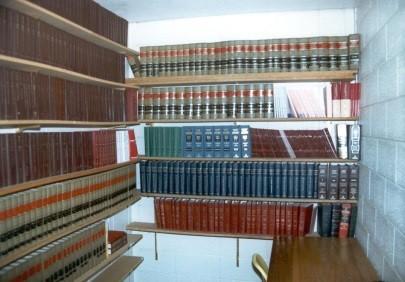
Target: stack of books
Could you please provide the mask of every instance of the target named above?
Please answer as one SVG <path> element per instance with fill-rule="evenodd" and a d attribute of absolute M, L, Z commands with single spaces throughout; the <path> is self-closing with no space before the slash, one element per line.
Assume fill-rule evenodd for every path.
<path fill-rule="evenodd" d="M 112 254 L 124 246 L 128 243 L 127 233 L 122 231 L 119 231 L 109 230 L 107 236 L 107 254 L 110 255 Z"/>
<path fill-rule="evenodd" d="M 342 238 L 353 237 L 355 232 L 355 228 L 357 219 L 357 205 L 353 204 L 321 204 L 318 208 L 318 233 L 323 237 L 337 237 Z"/>
<path fill-rule="evenodd" d="M 313 219 L 313 204 L 277 203 L 262 201 L 242 201 L 220 200 L 185 199 L 163 198 L 157 197 L 154 202 L 155 208 L 155 221 L 158 228 L 183 231 L 191 231 L 215 233 L 236 234 L 265 235 L 277 237 L 282 236 L 295 237 L 304 236 L 310 232 Z"/>

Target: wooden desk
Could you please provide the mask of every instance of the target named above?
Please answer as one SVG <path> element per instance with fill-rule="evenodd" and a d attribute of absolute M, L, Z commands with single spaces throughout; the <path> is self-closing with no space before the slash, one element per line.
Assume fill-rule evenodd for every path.
<path fill-rule="evenodd" d="M 293 282 L 297 281 L 302 282 L 341 282 L 359 281 L 363 282 L 379 280 L 378 275 L 366 257 L 358 242 L 354 238 L 346 239 L 304 237 L 306 238 L 282 239 L 274 240 L 269 269 L 267 282 Z"/>

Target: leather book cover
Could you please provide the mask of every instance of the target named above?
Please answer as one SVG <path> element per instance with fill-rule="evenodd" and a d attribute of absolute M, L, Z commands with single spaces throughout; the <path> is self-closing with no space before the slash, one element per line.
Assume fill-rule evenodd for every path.
<path fill-rule="evenodd" d="M 226 162 L 220 162 L 220 184 L 219 188 L 220 188 L 218 192 L 219 192 L 221 196 L 226 196 L 227 194 L 227 179 L 228 181 L 227 172 L 227 165 L 230 163 Z"/>
<path fill-rule="evenodd" d="M 264 197 L 269 197 L 270 195 L 270 191 L 269 186 L 271 183 L 270 178 L 269 180 L 270 176 L 269 173 L 270 173 L 269 169 L 270 163 L 268 162 L 263 162 L 262 165 L 262 175 L 261 179 L 262 179 L 261 187 L 259 183 L 259 188 L 258 188 L 261 192 L 261 196 Z"/>
<path fill-rule="evenodd" d="M 187 199 L 181 199 L 180 206 L 180 230 L 188 230 L 188 212 L 189 200 Z"/>
<path fill-rule="evenodd" d="M 174 229 L 179 230 L 181 227 L 181 199 L 179 198 L 175 198 L 174 200 L 173 198 L 172 208 L 174 212 Z"/>
<path fill-rule="evenodd" d="M 258 171 L 258 163 L 256 162 L 252 162 L 251 164 L 250 175 L 251 173 L 250 180 L 250 184 L 249 186 L 250 190 L 246 192 L 252 197 L 256 197 L 257 184 L 258 176 L 257 177 Z"/>
<path fill-rule="evenodd" d="M 341 238 L 347 238 L 349 233 L 349 228 L 351 209 L 351 204 L 342 204 L 341 207 L 342 207 L 341 212 L 341 219 L 339 227 L 339 232 L 338 237 Z"/>
<path fill-rule="evenodd" d="M 242 196 L 240 197 L 246 196 L 245 190 L 245 186 L 246 176 L 245 168 L 248 164 L 249 163 L 242 162 L 240 163 L 239 164 L 239 173 L 238 190 L 238 196 Z"/>
<path fill-rule="evenodd" d="M 159 200 L 160 205 L 160 209 L 161 223 L 161 227 L 165 229 L 169 229 L 168 222 L 167 224 L 168 220 L 169 219 L 165 218 L 170 216 L 170 214 L 166 214 L 165 209 L 167 198 L 160 198 L 160 202 Z"/>
<path fill-rule="evenodd" d="M 215 232 L 215 223 L 216 219 L 215 214 L 216 208 L 215 210 L 216 201 L 214 200 L 209 200 L 208 203 L 208 231 L 211 232 Z"/>
<path fill-rule="evenodd" d="M 174 219 L 173 202 L 173 198 L 165 198 L 164 201 L 164 211 L 166 223 L 166 227 L 164 227 L 168 229 L 172 229 L 175 227 L 174 224 Z"/>
<path fill-rule="evenodd" d="M 204 150 L 203 143 L 203 136 L 204 128 L 200 126 L 193 126 L 193 150 L 192 148 L 193 153 L 193 157 L 201 158 L 205 156 L 204 155 L 203 148 Z"/>
<path fill-rule="evenodd" d="M 331 233 L 331 225 L 332 209 L 332 205 L 330 204 L 320 204 L 318 207 L 318 233 L 319 233 L 321 237 L 330 237 Z M 301 218 L 301 209 L 300 211 L 300 220 Z"/>
<path fill-rule="evenodd" d="M 258 208 L 257 201 L 251 201 L 251 215 L 250 226 L 250 230 L 249 234 L 255 234 L 256 230 L 257 222 L 257 210 Z"/>
<path fill-rule="evenodd" d="M 223 146 L 222 135 L 223 127 L 221 126 L 217 126 L 213 127 L 213 157 L 214 157 L 218 158 L 223 157 Z"/>
<path fill-rule="evenodd" d="M 195 231 L 194 226 L 195 221 L 194 216 L 195 203 L 195 199 L 188 199 L 188 204 L 187 209 L 188 207 L 187 216 L 187 229 L 191 231 Z"/>
<path fill-rule="evenodd" d="M 282 198 L 286 198 L 289 196 L 288 193 L 288 166 L 287 162 L 281 162 L 281 196 Z"/>
<path fill-rule="evenodd" d="M 299 166 L 300 168 L 300 176 L 299 193 L 299 197 L 302 198 L 306 198 L 307 194 L 307 163 L 305 162 L 300 162 Z"/>
<path fill-rule="evenodd" d="M 341 111 L 340 106 L 341 94 L 339 84 L 339 82 L 332 82 L 332 116 L 335 117 L 341 117 Z"/>
<path fill-rule="evenodd" d="M 230 232 L 234 234 L 240 233 L 239 232 L 239 212 L 240 202 L 238 201 L 231 201 L 231 228 Z"/>
<path fill-rule="evenodd" d="M 318 198 L 321 199 L 327 199 L 328 195 L 329 179 L 329 164 L 327 163 L 321 163 L 320 165 L 319 163 L 319 168 L 318 187 Z"/>
<path fill-rule="evenodd" d="M 203 128 L 204 131 L 203 144 L 204 147 L 203 152 L 204 157 L 210 158 L 214 157 L 214 133 L 215 127 L 205 126 Z"/>
<path fill-rule="evenodd" d="M 245 230 L 247 234 L 252 234 L 252 216 L 253 212 L 252 201 L 247 201 L 246 208 L 246 228 Z"/>
<path fill-rule="evenodd" d="M 194 226 L 193 230 L 196 231 L 202 231 L 202 200 L 200 199 L 195 199 L 193 205 L 193 226 Z"/>
<path fill-rule="evenodd" d="M 309 231 L 311 223 L 312 212 L 313 206 L 312 204 L 301 204 L 300 207 L 299 215 L 298 230 L 298 236 L 305 236 Z"/>
<path fill-rule="evenodd" d="M 193 127 L 188 126 L 182 128 L 183 142 L 183 157 L 194 157 L 193 146 L 193 137 L 194 139 L 193 132 Z"/>
<path fill-rule="evenodd" d="M 281 196 L 281 192 L 282 186 L 281 188 L 282 183 L 281 178 L 282 178 L 281 173 L 281 163 L 279 162 L 275 162 L 274 165 L 274 192 L 273 196 L 277 198 L 280 198 Z"/>
<path fill-rule="evenodd" d="M 289 237 L 293 236 L 293 225 L 292 227 L 293 221 L 293 204 L 291 203 L 286 203 L 285 210 L 285 236 L 289 236 Z"/>
<path fill-rule="evenodd" d="M 216 162 L 214 163 L 215 167 L 215 176 L 214 174 L 215 182 L 215 187 L 211 187 L 214 188 L 214 195 L 218 196 L 221 195 L 222 186 L 221 177 L 222 177 L 221 172 L 221 167 L 222 163 L 220 162 Z"/>
<path fill-rule="evenodd" d="M 248 163 L 244 163 L 244 171 L 245 175 L 244 184 L 243 190 L 241 190 L 245 193 L 241 195 L 243 196 L 250 197 L 252 196 L 251 191 L 251 187 L 252 179 L 251 181 L 252 175 L 252 167 L 254 163 L 250 162 L 246 162 Z"/>
<path fill-rule="evenodd" d="M 349 165 L 345 164 L 341 164 L 340 166 L 339 164 L 339 180 L 338 187 L 339 185 L 338 192 L 338 198 L 341 200 L 346 200 L 348 199 L 349 181 Z"/>
<path fill-rule="evenodd" d="M 239 204 L 239 213 L 238 220 L 239 218 L 238 232 L 242 234 L 247 233 L 246 226 L 247 228 L 247 208 L 248 202 L 246 201 L 240 201 Z"/>
<path fill-rule="evenodd" d="M 280 204 L 280 221 L 279 232 L 280 236 L 286 236 L 286 217 L 286 204 L 287 203 L 283 202 L 281 203 Z"/>
<path fill-rule="evenodd" d="M 232 165 L 233 168 L 232 173 L 232 186 L 231 195 L 234 196 L 240 196 L 239 184 L 240 170 L 241 163 L 235 162 Z"/>
<path fill-rule="evenodd" d="M 155 221 L 156 225 L 158 228 L 162 228 L 161 215 L 160 197 L 155 197 L 154 199 L 154 203 Z"/>
<path fill-rule="evenodd" d="M 201 231 L 206 232 L 210 231 L 209 230 L 209 217 L 208 212 L 209 207 L 208 206 L 208 201 L 210 201 L 206 199 L 202 199 L 200 204 L 201 210 L 201 216 L 200 214 L 201 220 Z"/>
<path fill-rule="evenodd" d="M 260 234 L 266 235 L 269 231 L 269 212 L 270 202 L 265 201 L 267 202 L 261 202 L 261 225 Z"/>
<path fill-rule="evenodd" d="M 256 201 L 256 212 L 255 216 L 256 216 L 255 222 L 256 228 L 255 226 L 254 233 L 257 234 L 263 234 L 262 229 L 262 223 L 264 215 L 263 216 L 264 212 L 263 205 L 264 202 L 260 201 Z"/>
<path fill-rule="evenodd" d="M 207 195 L 208 195 L 212 196 L 216 194 L 216 170 L 217 162 L 210 161 L 208 162 L 209 166 L 208 170 L 209 176 L 209 182 L 207 183 L 208 187 L 208 190 Z"/>
<path fill-rule="evenodd" d="M 281 234 L 281 230 L 280 226 L 281 220 L 281 205 L 284 204 L 280 202 L 276 202 L 275 205 L 275 225 L 274 236 L 279 237 Z"/>
<path fill-rule="evenodd" d="M 193 161 L 191 163 L 190 161 L 191 171 L 191 194 L 193 195 L 197 195 L 198 184 L 197 173 L 197 167 L 199 164 L 199 162 Z"/>
<path fill-rule="evenodd" d="M 349 223 L 349 231 L 348 236 L 350 237 L 354 237 L 355 233 L 357 218 L 357 211 L 358 209 L 356 204 L 352 204 L 351 209 L 351 213 Z"/>
<path fill-rule="evenodd" d="M 338 237 L 339 233 L 339 228 L 341 220 L 341 215 L 342 205 L 340 204 L 332 204 L 332 208 L 331 225 L 331 236 L 334 237 Z"/>
<path fill-rule="evenodd" d="M 233 164 L 232 162 L 228 162 L 227 164 L 226 162 L 226 170 L 225 177 L 227 178 L 226 185 L 226 195 L 228 196 L 232 196 L 233 188 Z"/>
<path fill-rule="evenodd" d="M 218 213 L 218 232 L 222 233 L 225 232 L 225 200 L 219 200 Z"/>
<path fill-rule="evenodd" d="M 292 162 L 288 162 L 287 165 L 287 197 L 290 198 L 294 198 L 294 163 Z"/>
<path fill-rule="evenodd" d="M 214 222 L 215 226 L 214 232 L 220 232 L 220 220 L 223 218 L 220 218 L 220 208 L 222 200 L 215 200 L 214 205 L 214 210 L 215 218 Z"/>
<path fill-rule="evenodd" d="M 306 193 L 305 198 L 313 198 L 314 195 L 315 185 L 314 177 L 315 169 L 316 164 L 312 162 L 307 162 L 306 165 Z"/>
<path fill-rule="evenodd" d="M 268 217 L 268 232 L 267 234 L 274 236 L 276 236 L 276 211 L 277 203 L 271 202 L 269 202 Z"/>
<path fill-rule="evenodd" d="M 339 165 L 335 163 L 331 163 L 329 167 L 328 187 L 328 199 L 334 200 L 338 199 L 338 195 L 339 175 Z"/>
<path fill-rule="evenodd" d="M 299 216 L 300 209 L 299 205 L 295 204 L 293 205 L 292 206 L 292 236 L 294 237 L 298 237 L 299 218 Z"/>
<path fill-rule="evenodd" d="M 227 200 L 225 200 L 224 205 L 224 219 L 223 232 L 226 233 L 230 233 L 231 231 L 231 223 L 232 225 L 231 218 L 231 201 Z"/>
<path fill-rule="evenodd" d="M 210 174 L 210 165 L 212 165 L 212 162 L 208 161 L 209 162 L 202 162 L 201 167 L 202 165 L 202 180 L 200 184 L 201 188 L 201 194 L 204 195 L 209 195 L 209 191 L 210 179 L 211 175 Z"/>

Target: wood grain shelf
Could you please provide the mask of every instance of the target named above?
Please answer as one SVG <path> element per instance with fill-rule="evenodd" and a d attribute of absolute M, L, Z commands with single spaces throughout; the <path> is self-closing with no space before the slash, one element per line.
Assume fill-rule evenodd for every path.
<path fill-rule="evenodd" d="M 158 228 L 155 223 L 138 222 L 134 222 L 129 224 L 126 228 L 131 231 L 146 232 L 161 233 L 165 234 L 182 235 L 197 236 L 216 237 L 231 238 L 252 239 L 269 240 L 273 239 L 273 236 L 267 235 L 242 234 L 236 234 L 218 233 L 208 232 L 190 231 L 186 231 L 174 230 Z"/>
<path fill-rule="evenodd" d="M 233 162 L 305 162 L 328 163 L 358 163 L 358 160 L 336 159 L 312 158 L 294 158 L 296 159 L 290 158 L 198 158 L 192 157 L 194 158 L 176 157 L 153 157 L 139 156 L 138 158 L 140 161 L 145 160 L 168 161 L 210 161 Z"/>
<path fill-rule="evenodd" d="M 22 257 L 42 247 L 47 245 L 52 242 L 66 236 L 87 226 L 100 221 L 104 219 L 108 218 L 132 205 L 141 199 L 141 198 L 135 189 L 131 198 L 107 211 L 101 213 L 97 215 L 87 218 L 85 222 L 82 222 L 75 225 L 69 226 L 63 229 L 58 232 L 53 233 L 48 236 L 27 245 L 14 251 L 9 254 L 2 257 L 0 261 L 0 268 L 1 268 Z"/>
<path fill-rule="evenodd" d="M 70 127 L 91 128 L 117 127 L 122 127 L 138 125 L 138 122 L 103 122 L 81 121 L 57 120 L 0 120 L 0 127 L 4 128 L 21 127 L 31 126 L 48 127 Z"/>
<path fill-rule="evenodd" d="M 139 120 L 139 123 L 144 123 L 148 124 L 153 123 L 207 123 L 228 122 L 268 122 L 266 123 L 275 122 L 318 122 L 322 121 L 335 122 L 355 122 L 359 120 L 357 117 L 341 117 L 337 118 L 323 117 L 315 117 L 313 118 L 255 118 L 236 118 L 214 119 L 183 119 L 161 120 Z"/>
<path fill-rule="evenodd" d="M 138 160 L 122 163 L 109 165 L 92 169 L 74 172 L 66 174 L 53 176 L 17 184 L 12 186 L 7 186 L 0 189 L 0 197 L 3 196 L 31 189 L 37 187 L 47 185 L 52 183 L 64 181 L 72 179 L 91 175 L 104 172 L 137 163 Z"/>
<path fill-rule="evenodd" d="M 324 81 L 347 80 L 354 80 L 356 76 L 357 72 L 352 70 L 348 70 L 346 71 L 335 71 L 291 72 L 280 72 L 258 73 L 230 74 L 200 75 L 176 76 L 154 77 L 139 77 L 131 79 L 127 79 L 127 84 L 135 86 L 162 86 L 179 85 L 200 84 L 223 83 L 241 83 L 264 82 L 317 82 Z"/>
<path fill-rule="evenodd" d="M 98 282 L 113 281 L 115 282 L 122 281 L 140 265 L 144 261 L 143 257 L 129 256 L 122 256 L 119 258 L 108 267 L 99 275 L 95 277 L 96 278 L 90 281 L 94 282 Z"/>
<path fill-rule="evenodd" d="M 357 203 L 357 200 L 340 200 L 318 199 L 314 198 L 310 199 L 306 198 L 302 199 L 298 198 L 282 198 L 260 197 L 246 197 L 224 196 L 220 196 L 198 195 L 194 195 L 172 194 L 150 193 L 141 193 L 140 195 L 143 197 L 161 197 L 176 198 L 195 199 L 218 200 L 253 201 L 261 201 L 278 202 L 301 203 L 349 203 L 353 204 Z"/>
<path fill-rule="evenodd" d="M 94 77 L 77 72 L 46 64 L 29 60 L 14 57 L 0 54 L 0 66 L 8 67 L 14 69 L 22 71 L 35 72 L 77 82 L 118 89 L 133 88 L 137 88 L 137 87 L 126 84 L 116 82 Z"/>
<path fill-rule="evenodd" d="M 73 281 L 77 282 L 86 281 L 92 277 L 93 276 L 102 271 L 108 266 L 113 263 L 118 259 L 127 251 L 138 242 L 142 239 L 143 236 L 138 234 L 127 234 L 128 242 L 127 244 L 115 252 L 111 255 L 107 255 L 107 258 L 102 262 L 97 265 Z"/>
<path fill-rule="evenodd" d="M 25 0 L 2 0 L 0 4 L 1 5 L 42 21 L 48 24 L 94 44 L 116 52 L 122 54 L 138 56 L 139 52 L 131 49 L 94 32 L 55 13 L 40 6 Z"/>

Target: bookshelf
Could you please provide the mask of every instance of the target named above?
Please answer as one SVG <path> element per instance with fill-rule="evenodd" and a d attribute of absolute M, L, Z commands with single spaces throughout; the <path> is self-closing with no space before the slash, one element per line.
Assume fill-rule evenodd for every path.
<path fill-rule="evenodd" d="M 219 200 L 242 201 L 258 201 L 277 202 L 300 203 L 357 203 L 357 200 L 336 200 L 322 199 L 310 198 L 312 199 L 305 198 L 301 199 L 293 198 L 280 198 L 258 197 L 245 197 L 223 196 L 195 195 L 173 194 L 151 193 L 139 193 L 143 197 L 164 197 L 173 198 L 192 199 L 196 199 Z"/>
<path fill-rule="evenodd" d="M 281 72 L 259 73 L 229 74 L 203 75 L 173 76 L 151 77 L 140 77 L 126 80 L 127 84 L 134 86 L 159 86 L 182 85 L 190 85 L 195 84 L 199 85 L 203 84 L 232 83 L 268 82 L 317 82 L 324 81 L 347 80 L 354 80 L 358 72 L 350 70 L 348 71 L 318 71 L 296 72 Z"/>
<path fill-rule="evenodd" d="M 132 272 L 143 262 L 143 258 L 134 256 L 122 256 L 111 264 L 106 270 L 96 277 L 92 281 L 96 282 L 113 281 L 122 281 Z"/>
<path fill-rule="evenodd" d="M 111 255 L 107 255 L 107 257 L 104 261 L 88 271 L 75 280 L 75 282 L 83 282 L 88 280 L 92 277 L 99 273 L 100 273 L 98 277 L 105 275 L 107 275 L 107 272 L 111 272 L 106 269 L 106 268 L 115 264 L 116 263 L 120 264 L 122 263 L 118 263 L 119 258 L 126 252 L 142 239 L 142 235 L 127 234 L 128 243 L 124 246 L 115 252 Z M 109 280 L 103 280 L 106 281 L 111 281 Z"/>
<path fill-rule="evenodd" d="M 33 61 L 0 54 L 0 66 L 6 67 L 18 70 L 32 72 L 37 72 L 42 74 L 60 78 L 65 79 L 76 82 L 80 82 L 93 85 L 100 86 L 108 87 L 116 89 L 123 89 L 130 88 L 135 89 L 139 87 L 130 85 L 102 79 L 94 77 L 73 71 L 54 66 L 49 65 L 42 63 Z"/>
<path fill-rule="evenodd" d="M 133 231 L 144 232 L 158 233 L 178 235 L 202 236 L 213 237 L 231 238 L 248 239 L 269 240 L 273 239 L 273 236 L 262 235 L 246 234 L 240 234 L 218 233 L 209 232 L 187 231 L 174 230 L 168 229 L 158 228 L 155 223 L 137 222 L 133 222 L 127 225 L 127 230 Z"/>
<path fill-rule="evenodd" d="M 63 17 L 38 5 L 37 5 L 26 0 L 5 0 L 1 2 L 1 5 L 32 17 L 43 21 L 59 29 L 69 33 L 82 39 L 86 40 L 95 44 L 101 47 L 103 47 L 121 54 L 131 55 L 136 57 L 140 54 L 138 52 L 115 42 L 90 30 Z"/>
<path fill-rule="evenodd" d="M 29 127 L 33 126 L 38 127 L 63 127 L 86 128 L 117 128 L 130 126 L 134 126 L 139 124 L 139 122 L 98 122 L 86 121 L 54 120 L 0 120 L 0 128 L 14 128 Z"/>
<path fill-rule="evenodd" d="M 57 182 L 65 181 L 71 179 L 87 176 L 108 171 L 126 166 L 137 163 L 137 159 L 133 161 L 118 164 L 114 164 L 106 166 L 91 169 L 87 170 L 79 171 L 71 173 L 44 178 L 18 184 L 11 186 L 4 187 L 0 189 L 0 197 L 3 196 L 31 189 L 37 187 L 46 185 Z"/>
<path fill-rule="evenodd" d="M 133 192 L 133 195 L 129 199 L 113 208 L 107 211 L 92 217 L 89 217 L 86 222 L 79 223 L 75 225 L 67 227 L 61 230 L 41 239 L 27 245 L 21 248 L 16 251 L 2 257 L 0 261 L 0 268 L 1 268 L 22 257 L 32 252 L 57 240 L 74 232 L 83 228 L 84 227 L 108 218 L 123 210 L 132 205 L 141 199 L 141 198 L 137 192 Z"/>

